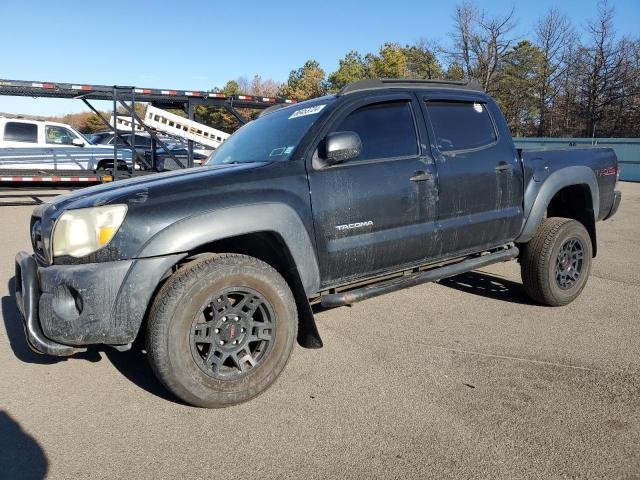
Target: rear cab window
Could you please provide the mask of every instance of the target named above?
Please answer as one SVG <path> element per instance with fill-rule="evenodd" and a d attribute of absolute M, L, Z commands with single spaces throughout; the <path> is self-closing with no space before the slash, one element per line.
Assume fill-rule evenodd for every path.
<path fill-rule="evenodd" d="M 344 131 L 353 131 L 359 135 L 363 146 L 362 152 L 357 158 L 349 160 L 349 162 L 415 156 L 418 152 L 418 147 L 416 130 L 410 100 L 400 100 L 379 103 L 363 106 L 348 114 L 333 131 L 337 132 Z"/>
<path fill-rule="evenodd" d="M 20 142 L 27 143 L 37 143 L 37 135 L 38 127 L 36 124 L 20 122 L 6 122 L 4 132 L 4 141 Z"/>
<path fill-rule="evenodd" d="M 426 104 L 426 109 L 434 131 L 436 144 L 440 152 L 447 152 L 478 149 L 492 145 L 497 141 L 497 136 L 495 126 L 485 104 L 477 101 L 438 101 L 428 100 Z"/>

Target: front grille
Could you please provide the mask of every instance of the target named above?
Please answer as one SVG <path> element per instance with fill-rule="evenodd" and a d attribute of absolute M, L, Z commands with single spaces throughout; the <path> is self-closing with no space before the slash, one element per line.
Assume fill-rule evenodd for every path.
<path fill-rule="evenodd" d="M 43 265 L 47 263 L 44 247 L 44 240 L 42 228 L 42 223 L 40 218 L 36 217 L 32 217 L 30 225 L 31 239 L 32 247 L 37 260 L 39 264 Z"/>

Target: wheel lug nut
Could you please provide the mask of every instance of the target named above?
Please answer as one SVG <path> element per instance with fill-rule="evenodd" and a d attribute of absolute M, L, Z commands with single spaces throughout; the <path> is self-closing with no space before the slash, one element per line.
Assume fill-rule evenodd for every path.
<path fill-rule="evenodd" d="M 245 332 L 245 328 L 241 328 L 240 332 L 241 330 L 241 333 L 243 333 Z"/>
<path fill-rule="evenodd" d="M 216 334 L 219 333 L 219 329 L 217 327 L 214 331 Z"/>
<path fill-rule="evenodd" d="M 225 343 L 225 342 L 221 340 L 219 343 L 220 345 L 224 345 Z"/>
<path fill-rule="evenodd" d="M 236 341 L 235 339 L 233 342 L 234 345 L 238 343 L 237 339 Z"/>
<path fill-rule="evenodd" d="M 222 317 L 222 321 L 225 322 L 227 321 L 227 318 L 226 317 Z"/>

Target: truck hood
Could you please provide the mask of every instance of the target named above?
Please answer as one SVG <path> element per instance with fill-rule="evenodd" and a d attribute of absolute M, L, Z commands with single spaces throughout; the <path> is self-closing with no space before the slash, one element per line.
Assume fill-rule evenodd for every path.
<path fill-rule="evenodd" d="M 39 206 L 34 211 L 34 215 L 39 217 L 48 216 L 57 216 L 62 210 L 84 208 L 116 203 L 122 203 L 139 202 L 151 190 L 160 190 L 170 191 L 179 184 L 194 182 L 212 183 L 217 178 L 231 176 L 243 171 L 256 169 L 266 165 L 270 162 L 254 162 L 252 163 L 199 167 L 185 170 L 157 173 L 81 189 L 70 193 L 59 196 L 50 201 Z"/>

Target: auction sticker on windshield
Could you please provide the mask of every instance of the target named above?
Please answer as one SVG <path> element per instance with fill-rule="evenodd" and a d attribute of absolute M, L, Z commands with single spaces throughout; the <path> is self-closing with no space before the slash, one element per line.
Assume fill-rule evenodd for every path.
<path fill-rule="evenodd" d="M 296 111 L 288 117 L 288 119 L 292 119 L 304 116 L 317 114 L 318 113 L 327 105 L 325 104 L 321 104 L 323 105 L 319 105 L 311 107 L 304 108 Z"/>

